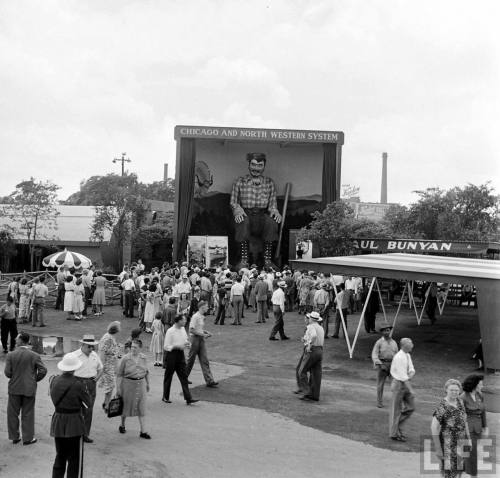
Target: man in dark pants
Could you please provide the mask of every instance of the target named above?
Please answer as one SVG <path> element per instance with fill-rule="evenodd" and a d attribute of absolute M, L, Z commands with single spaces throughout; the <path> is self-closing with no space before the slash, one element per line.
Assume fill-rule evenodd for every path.
<path fill-rule="evenodd" d="M 264 279 L 264 275 L 260 274 L 258 277 L 258 281 L 255 286 L 255 291 L 257 306 L 257 319 L 256 323 L 265 323 L 267 314 L 267 309 L 268 291 L 269 287 L 267 283 Z"/>
<path fill-rule="evenodd" d="M 184 315 L 177 315 L 174 320 L 174 325 L 168 329 L 165 335 L 164 348 L 165 352 L 164 359 L 165 370 L 163 388 L 163 396 L 162 401 L 166 403 L 171 403 L 170 398 L 170 391 L 173 374 L 176 373 L 181 383 L 183 394 L 187 405 L 198 402 L 198 400 L 194 400 L 191 395 L 188 384 L 188 377 L 186 369 L 186 365 L 184 349 L 190 347 L 190 343 L 185 329 L 186 319 Z"/>
<path fill-rule="evenodd" d="M 290 338 L 285 335 L 284 328 L 284 322 L 283 318 L 285 309 L 285 298 L 284 289 L 286 288 L 286 284 L 283 280 L 277 283 L 278 287 L 273 293 L 271 301 L 272 301 L 273 311 L 275 319 L 275 323 L 271 331 L 270 335 L 269 340 L 277 340 L 275 336 L 278 332 L 279 333 L 281 340 L 287 340 Z"/>
<path fill-rule="evenodd" d="M 204 329 L 204 320 L 208 310 L 208 303 L 202 300 L 198 304 L 198 311 L 192 316 L 189 327 L 189 330 L 191 342 L 186 369 L 187 376 L 189 376 L 197 357 L 198 357 L 202 371 L 207 387 L 212 388 L 217 387 L 218 383 L 214 379 L 211 371 L 207 353 L 205 339 L 212 335 Z"/>
<path fill-rule="evenodd" d="M 72 353 L 76 358 L 82 362 L 82 366 L 75 372 L 75 377 L 79 378 L 85 386 L 90 398 L 89 400 L 88 407 L 84 409 L 85 429 L 85 434 L 82 440 L 86 443 L 94 443 L 90 436 L 90 432 L 92 421 L 94 404 L 96 396 L 96 384 L 103 372 L 103 365 L 100 358 L 94 350 L 98 344 L 93 335 L 88 335 L 84 335 L 82 340 L 80 340 L 81 348 Z"/>
<path fill-rule="evenodd" d="M 240 246 L 240 262 L 237 268 L 248 267 L 250 236 L 262 237 L 264 244 L 264 257 L 266 266 L 272 265 L 272 242 L 278 240 L 278 224 L 283 220 L 277 209 L 276 188 L 272 179 L 263 175 L 266 164 L 266 155 L 262 153 L 248 153 L 246 157 L 248 164 L 249 174 L 239 177 L 232 186 L 230 202 L 235 222 L 235 240 Z"/>
<path fill-rule="evenodd" d="M 121 285 L 124 295 L 124 309 L 123 314 L 125 317 L 134 318 L 135 286 L 134 280 L 130 278 L 128 274 L 125 274 Z"/>
<path fill-rule="evenodd" d="M 53 467 L 52 478 L 64 478 L 66 472 L 67 478 L 77 478 L 82 476 L 83 468 L 83 437 L 85 433 L 85 422 L 82 409 L 90 404 L 90 397 L 83 382 L 75 377 L 73 372 L 82 366 L 82 362 L 71 354 L 66 354 L 57 366 L 63 373 L 53 379 L 50 385 L 50 395 L 55 408 L 55 412 L 52 417 L 50 434 L 55 438 L 56 456 Z"/>
<path fill-rule="evenodd" d="M 19 430 L 19 415 L 21 412 L 22 441 L 24 445 L 28 445 L 38 442 L 34 435 L 34 411 L 37 383 L 45 377 L 47 370 L 39 355 L 31 350 L 28 345 L 30 337 L 27 333 L 22 332 L 16 339 L 17 349 L 7 355 L 4 373 L 9 380 L 8 389 L 8 394 L 7 417 L 9 438 L 15 444 L 21 441 Z"/>
<path fill-rule="evenodd" d="M 305 334 L 302 340 L 304 344 L 304 351 L 298 369 L 298 393 L 302 393 L 301 400 L 307 400 L 318 401 L 320 394 L 322 374 L 322 364 L 324 337 L 324 329 L 319 324 L 322 320 L 321 315 L 315 311 L 306 315 L 308 323 Z"/>
<path fill-rule="evenodd" d="M 55 305 L 55 310 L 63 309 L 64 304 L 65 290 L 65 281 L 67 274 L 67 269 L 63 266 L 61 266 L 58 271 L 56 276 L 57 286 L 58 284 L 57 293 L 57 297 Z"/>
<path fill-rule="evenodd" d="M 380 328 L 379 330 L 382 336 L 375 344 L 372 351 L 372 359 L 374 367 L 377 371 L 377 408 L 383 408 L 383 395 L 384 385 L 387 378 L 390 377 L 390 370 L 393 357 L 398 351 L 397 343 L 391 338 L 391 331 L 394 327 L 386 325 Z"/>
<path fill-rule="evenodd" d="M 346 292 L 344 283 L 340 283 L 340 292 L 338 292 L 336 297 L 334 301 L 336 304 L 336 313 L 334 329 L 334 333 L 331 337 L 338 339 L 342 316 L 344 320 L 347 329 L 347 319 L 349 303 L 349 294 Z"/>
<path fill-rule="evenodd" d="M 7 302 L 0 308 L 0 335 L 4 353 L 8 353 L 9 337 L 10 334 L 10 351 L 14 350 L 16 343 L 16 338 L 18 335 L 16 317 L 16 309 L 13 297 L 9 295 L 7 298 Z"/>

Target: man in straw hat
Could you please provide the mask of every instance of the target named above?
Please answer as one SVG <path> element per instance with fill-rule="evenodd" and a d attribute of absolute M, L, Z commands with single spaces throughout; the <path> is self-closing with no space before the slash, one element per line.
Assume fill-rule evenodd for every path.
<path fill-rule="evenodd" d="M 9 381 L 8 388 L 7 417 L 8 432 L 9 438 L 15 444 L 21 441 L 19 430 L 19 416 L 21 413 L 21 424 L 23 445 L 36 444 L 37 440 L 34 436 L 34 427 L 35 411 L 34 411 L 37 383 L 45 377 L 47 370 L 40 357 L 36 352 L 32 351 L 29 345 L 30 336 L 26 332 L 21 332 L 16 339 L 16 349 L 7 355 L 4 372 Z"/>
<path fill-rule="evenodd" d="M 265 280 L 265 276 L 262 272 L 261 274 L 259 274 L 257 283 L 255 285 L 255 292 L 257 307 L 257 323 L 265 323 L 267 314 L 268 287 L 268 285 Z"/>
<path fill-rule="evenodd" d="M 383 336 L 377 340 L 372 351 L 372 359 L 374 367 L 377 371 L 377 408 L 383 408 L 383 393 L 385 381 L 390 375 L 391 364 L 394 356 L 398 351 L 397 343 L 391 337 L 392 326 L 387 325 L 380 327 L 379 331 Z"/>
<path fill-rule="evenodd" d="M 55 412 L 52 417 L 50 435 L 54 437 L 56 452 L 52 476 L 57 478 L 64 477 L 67 469 L 67 478 L 82 476 L 83 466 L 83 437 L 86 431 L 83 411 L 88 407 L 91 400 L 86 387 L 84 383 L 74 376 L 74 372 L 82 366 L 82 362 L 72 352 L 64 356 L 57 366 L 63 373 L 53 379 L 50 385 L 50 395 L 55 408 Z"/>
<path fill-rule="evenodd" d="M 322 364 L 324 337 L 324 328 L 319 324 L 322 320 L 321 316 L 316 310 L 306 315 L 306 321 L 307 325 L 305 334 L 302 340 L 304 344 L 303 353 L 296 370 L 298 390 L 294 393 L 301 394 L 300 400 L 313 401 L 319 401 L 322 375 Z"/>
<path fill-rule="evenodd" d="M 272 304 L 275 321 L 273 328 L 270 334 L 269 340 L 273 341 L 277 340 L 275 336 L 278 332 L 279 333 L 281 340 L 287 340 L 290 338 L 285 335 L 284 326 L 285 299 L 284 291 L 286 288 L 286 283 L 283 281 L 279 281 L 277 284 L 278 288 L 273 292 L 271 300 Z"/>
<path fill-rule="evenodd" d="M 96 383 L 103 372 L 103 365 L 101 359 L 95 351 L 95 346 L 99 344 L 95 339 L 94 335 L 87 334 L 80 340 L 81 348 L 72 353 L 76 358 L 82 362 L 82 366 L 75 371 L 75 377 L 79 378 L 86 388 L 89 394 L 90 398 L 88 406 L 84 411 L 85 425 L 85 433 L 82 441 L 88 443 L 94 442 L 90 437 L 90 431 L 92 422 L 93 408 L 96 396 Z"/>

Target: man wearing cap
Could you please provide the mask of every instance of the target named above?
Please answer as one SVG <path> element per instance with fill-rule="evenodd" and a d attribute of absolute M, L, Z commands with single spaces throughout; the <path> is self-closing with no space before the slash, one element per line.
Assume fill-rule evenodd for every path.
<path fill-rule="evenodd" d="M 285 335 L 284 328 L 284 322 L 283 318 L 285 310 L 285 298 L 284 289 L 286 288 L 286 284 L 283 280 L 277 283 L 278 287 L 273 293 L 271 299 L 275 321 L 275 323 L 270 334 L 269 340 L 273 341 L 277 340 L 275 336 L 278 332 L 279 333 L 281 340 L 287 340 L 290 338 Z"/>
<path fill-rule="evenodd" d="M 322 375 L 322 364 L 324 337 L 325 335 L 324 329 L 319 324 L 322 320 L 321 315 L 316 311 L 314 311 L 306 315 L 307 323 L 306 333 L 302 339 L 304 346 L 304 350 L 297 369 L 297 381 L 298 389 L 295 393 L 302 394 L 301 400 L 319 401 Z"/>
<path fill-rule="evenodd" d="M 89 437 L 92 422 L 93 410 L 96 394 L 96 383 L 103 372 L 103 365 L 101 360 L 95 350 L 95 346 L 99 344 L 95 339 L 94 335 L 89 334 L 83 336 L 83 340 L 80 340 L 81 348 L 72 353 L 76 358 L 82 362 L 82 366 L 75 371 L 75 377 L 79 378 L 81 382 L 85 385 L 89 396 L 88 408 L 84 409 L 85 431 L 83 441 L 90 444 L 94 441 Z"/>
<path fill-rule="evenodd" d="M 340 283 L 340 292 L 338 292 L 334 301 L 336 304 L 336 313 L 334 331 L 333 338 L 339 338 L 339 333 L 341 321 L 342 317 L 344 319 L 346 328 L 347 328 L 347 319 L 349 303 L 349 294 L 345 291 L 345 287 L 344 283 Z"/>
<path fill-rule="evenodd" d="M 278 225 L 282 219 L 277 207 L 276 190 L 274 182 L 271 178 L 263 176 L 267 158 L 264 153 L 248 153 L 246 157 L 248 164 L 249 174 L 240 177 L 233 183 L 230 202 L 236 224 L 235 233 L 235 240 L 240 244 L 240 267 L 248 267 L 250 236 L 262 237 L 264 244 L 264 257 L 266 266 L 272 264 L 272 242 L 278 240 Z"/>
<path fill-rule="evenodd" d="M 208 303 L 204 301 L 200 301 L 198 304 L 198 311 L 192 316 L 189 328 L 191 346 L 189 351 L 186 369 L 187 376 L 189 376 L 197 356 L 198 357 L 207 387 L 212 388 L 217 387 L 218 383 L 214 379 L 211 371 L 206 349 L 205 339 L 212 335 L 204 329 L 205 316 L 208 311 Z"/>
<path fill-rule="evenodd" d="M 4 372 L 9 381 L 8 386 L 7 421 L 9 438 L 15 444 L 21 441 L 19 430 L 19 416 L 21 413 L 21 418 L 22 440 L 24 445 L 28 445 L 38 442 L 34 435 L 34 423 L 35 413 L 34 411 L 37 383 L 45 377 L 47 370 L 39 355 L 30 349 L 29 344 L 30 335 L 22 331 L 16 338 L 16 349 L 7 355 Z"/>
<path fill-rule="evenodd" d="M 391 338 L 391 334 L 392 326 L 384 326 L 379 329 L 379 331 L 383 336 L 377 340 L 372 351 L 372 359 L 374 367 L 377 371 L 377 408 L 383 408 L 383 393 L 385 381 L 390 375 L 391 364 L 394 356 L 398 351 L 397 343 Z"/>
<path fill-rule="evenodd" d="M 54 437 L 56 452 L 52 477 L 63 478 L 66 472 L 68 478 L 82 476 L 83 466 L 83 437 L 85 433 L 85 423 L 83 412 L 90 402 L 90 398 L 86 386 L 74 376 L 74 371 L 82 366 L 82 362 L 73 354 L 69 353 L 56 365 L 63 373 L 53 378 L 50 384 L 50 395 L 55 408 L 55 412 L 52 417 L 50 435 Z"/>

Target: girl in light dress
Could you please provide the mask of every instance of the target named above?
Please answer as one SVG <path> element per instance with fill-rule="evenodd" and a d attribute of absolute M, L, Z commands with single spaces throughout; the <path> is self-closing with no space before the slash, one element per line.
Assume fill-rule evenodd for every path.
<path fill-rule="evenodd" d="M 64 311 L 68 313 L 67 320 L 74 320 L 73 311 L 74 292 L 75 288 L 74 277 L 70 275 L 68 275 L 65 280 L 64 286 L 65 290 L 64 301 Z"/>
<path fill-rule="evenodd" d="M 146 303 L 144 311 L 144 315 L 145 331 L 151 334 L 152 330 L 151 328 L 154 318 L 155 314 L 154 305 L 156 290 L 156 284 L 151 284 L 146 295 Z"/>
<path fill-rule="evenodd" d="M 157 286 L 156 287 L 154 299 L 154 315 L 155 317 L 157 313 L 162 311 L 163 309 L 162 295 L 163 295 L 162 291 L 161 286 L 157 280 L 153 279 L 152 284 Z"/>
<path fill-rule="evenodd" d="M 154 319 L 151 327 L 153 334 L 151 340 L 150 346 L 150 350 L 154 355 L 155 359 L 154 366 L 162 366 L 163 357 L 164 337 L 164 329 L 162 321 L 162 312 L 157 312 Z"/>
<path fill-rule="evenodd" d="M 75 320 L 80 320 L 83 318 L 82 313 L 84 309 L 84 305 L 83 298 L 85 292 L 84 287 L 82 283 L 82 279 L 78 278 L 76 282 L 74 287 L 73 298 L 73 311 Z"/>

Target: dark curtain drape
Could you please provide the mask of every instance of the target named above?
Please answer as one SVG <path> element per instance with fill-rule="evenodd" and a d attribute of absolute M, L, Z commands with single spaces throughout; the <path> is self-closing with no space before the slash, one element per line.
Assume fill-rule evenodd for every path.
<path fill-rule="evenodd" d="M 330 143 L 325 143 L 323 146 L 324 157 L 323 162 L 322 187 L 322 208 L 326 207 L 326 205 L 333 202 L 339 198 L 340 191 L 336 191 L 337 187 L 337 165 L 336 144 Z"/>
<path fill-rule="evenodd" d="M 178 171 L 176 171 L 177 179 L 176 185 L 177 189 L 176 194 L 176 232 L 174 240 L 174 261 L 181 261 L 184 257 L 187 244 L 188 236 L 190 230 L 192 218 L 194 195 L 195 161 L 196 154 L 195 139 L 183 139 L 180 140 L 180 158 Z"/>

